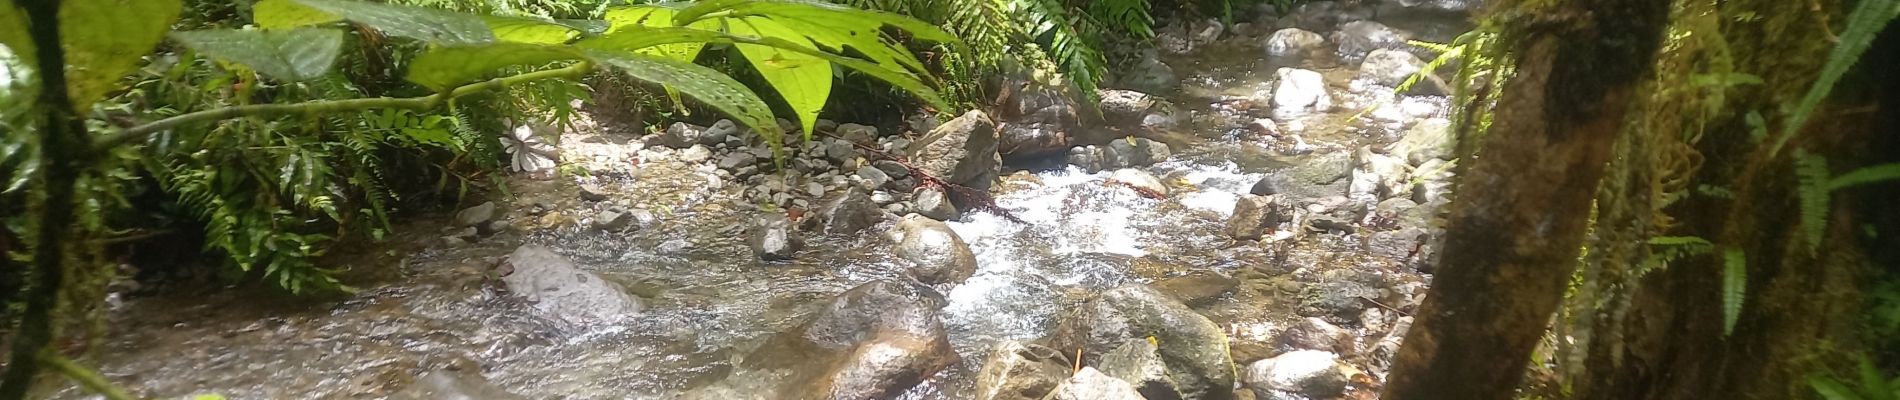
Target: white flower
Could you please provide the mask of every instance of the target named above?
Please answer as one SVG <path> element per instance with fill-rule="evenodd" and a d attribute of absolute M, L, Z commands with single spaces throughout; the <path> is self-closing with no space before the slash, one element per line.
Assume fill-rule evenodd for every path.
<path fill-rule="evenodd" d="M 515 125 L 510 135 L 504 135 L 501 139 L 505 152 L 511 155 L 511 167 L 512 171 L 534 173 L 554 168 L 557 163 L 558 149 L 545 141 L 542 136 L 543 132 L 551 134 L 553 127 L 532 122 Z"/>

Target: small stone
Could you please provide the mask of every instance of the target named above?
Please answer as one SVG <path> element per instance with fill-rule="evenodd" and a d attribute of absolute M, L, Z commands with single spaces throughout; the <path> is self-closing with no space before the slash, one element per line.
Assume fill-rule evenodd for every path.
<path fill-rule="evenodd" d="M 883 171 L 877 168 L 870 166 L 862 166 L 856 172 L 856 176 L 863 181 L 872 189 L 881 188 L 890 181 L 890 177 Z"/>
<path fill-rule="evenodd" d="M 888 160 L 880 160 L 872 163 L 873 166 L 882 171 L 889 177 L 893 179 L 901 179 L 909 177 L 909 171 L 904 165 L 896 161 Z"/>
<path fill-rule="evenodd" d="M 732 138 L 741 136 L 743 129 L 729 119 L 721 119 L 703 131 L 702 135 L 698 139 L 698 143 L 703 145 L 710 146 L 727 142 L 728 138 Z"/>
<path fill-rule="evenodd" d="M 856 157 L 856 149 L 849 141 L 832 141 L 827 144 L 825 148 L 825 157 L 835 164 L 842 165 Z"/>
<path fill-rule="evenodd" d="M 690 163 L 696 163 L 706 161 L 711 157 L 711 151 L 702 145 L 696 144 L 680 151 L 679 156 L 682 161 Z"/>
<path fill-rule="evenodd" d="M 718 163 L 718 168 L 729 170 L 737 170 L 744 167 L 750 167 L 757 162 L 757 158 L 749 152 L 733 152 L 722 157 Z"/>
<path fill-rule="evenodd" d="M 491 201 L 461 210 L 455 216 L 456 226 L 467 227 L 471 227 L 476 226 L 491 220 L 496 216 L 497 205 Z"/>
<path fill-rule="evenodd" d="M 1229 236 L 1239 240 L 1258 240 L 1264 237 L 1268 232 L 1276 229 L 1281 223 L 1291 221 L 1292 211 L 1289 202 L 1278 196 L 1264 196 L 1250 194 L 1240 196 L 1225 229 Z"/>
<path fill-rule="evenodd" d="M 949 221 L 958 218 L 958 211 L 943 192 L 933 188 L 934 189 L 924 189 L 917 192 L 912 201 L 917 213 L 929 218 L 941 221 Z"/>
<path fill-rule="evenodd" d="M 579 185 L 579 194 L 581 199 L 585 201 L 595 202 L 607 200 L 608 196 L 607 194 L 599 185 L 588 184 Z"/>
<path fill-rule="evenodd" d="M 814 122 L 814 130 L 821 132 L 833 132 L 838 131 L 839 123 L 826 119 L 819 119 Z"/>
<path fill-rule="evenodd" d="M 604 211 L 596 215 L 592 221 L 592 225 L 595 229 L 612 232 L 623 230 L 632 225 L 634 219 L 632 214 L 628 213 L 609 210 L 611 211 Z"/>
<path fill-rule="evenodd" d="M 690 241 L 683 239 L 673 239 L 660 243 L 655 249 L 658 254 L 681 254 L 693 247 Z"/>
<path fill-rule="evenodd" d="M 874 203 L 878 204 L 881 206 L 888 205 L 897 201 L 896 195 L 888 191 L 878 190 L 871 193 L 871 198 Z"/>
<path fill-rule="evenodd" d="M 849 142 L 864 144 L 868 144 L 875 143 L 879 135 L 876 127 L 851 123 L 839 124 L 835 131 L 838 136 Z"/>
<path fill-rule="evenodd" d="M 807 182 L 804 189 L 806 193 L 812 197 L 821 197 L 825 194 L 826 188 L 818 182 L 814 181 L 812 182 Z"/>
<path fill-rule="evenodd" d="M 748 244 L 756 257 L 768 261 L 790 260 L 804 245 L 804 240 L 793 228 L 791 221 L 781 214 L 774 213 L 758 217 L 753 223 L 748 239 Z"/>
<path fill-rule="evenodd" d="M 1269 56 L 1279 57 L 1302 58 L 1307 57 L 1326 40 L 1317 33 L 1296 28 L 1288 28 L 1276 31 L 1267 38 L 1263 46 L 1266 50 Z"/>

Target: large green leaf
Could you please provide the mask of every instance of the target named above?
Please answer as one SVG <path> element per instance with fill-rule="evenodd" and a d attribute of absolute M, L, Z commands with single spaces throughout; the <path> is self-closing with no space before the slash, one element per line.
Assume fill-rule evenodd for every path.
<path fill-rule="evenodd" d="M 954 44 L 960 43 L 954 36 L 930 24 L 904 16 L 821 2 L 800 1 L 712 0 L 699 2 L 679 12 L 675 17 L 675 23 L 715 15 L 728 15 L 728 17 L 759 16 L 770 18 L 786 26 L 793 27 L 819 45 L 841 54 L 846 46 L 863 54 L 868 58 L 890 69 L 907 69 L 921 74 L 927 71 L 920 61 L 900 44 L 883 35 L 883 28 L 888 25 L 908 32 L 918 39 Z"/>
<path fill-rule="evenodd" d="M 501 41 L 510 42 L 540 44 L 562 44 L 579 37 L 581 33 L 579 30 L 560 24 L 525 18 L 498 16 L 484 16 L 480 18 L 492 31 L 495 37 Z"/>
<path fill-rule="evenodd" d="M 182 10 L 182 0 L 69 0 L 61 2 L 60 19 L 60 34 L 65 53 L 69 96 L 75 109 L 85 110 L 117 86 L 119 79 L 134 69 L 139 63 L 163 38 Z"/>
<path fill-rule="evenodd" d="M 302 4 L 321 11 L 337 15 L 349 20 L 370 26 L 390 35 L 449 45 L 479 44 L 493 42 L 495 38 L 492 32 L 482 19 L 474 15 L 425 8 L 343 0 L 295 0 Z"/>
<path fill-rule="evenodd" d="M 286 81 L 301 81 L 317 78 L 327 73 L 340 52 L 344 33 L 338 30 L 306 27 L 289 30 L 262 31 L 256 30 L 210 30 L 175 32 L 173 38 L 190 47 L 210 56 L 245 65 L 267 76 Z"/>
<path fill-rule="evenodd" d="M 410 64 L 405 79 L 438 91 L 445 90 L 480 79 L 505 67 L 523 65 L 533 66 L 564 60 L 577 60 L 585 57 L 577 51 L 568 47 L 518 43 L 491 43 L 493 44 L 435 48 L 418 55 Z"/>
<path fill-rule="evenodd" d="M 612 34 L 632 29 L 675 27 L 672 20 L 678 11 L 671 8 L 653 5 L 637 5 L 610 9 L 604 14 L 610 25 L 608 32 Z M 704 46 L 704 41 L 687 41 L 667 44 L 632 47 L 625 48 L 647 54 L 658 55 L 681 61 L 691 62 L 695 59 Z M 682 26 L 707 31 L 718 30 L 718 20 L 694 21 Z"/>
<path fill-rule="evenodd" d="M 950 108 L 932 88 L 915 75 L 900 68 L 894 69 L 880 64 L 818 50 L 780 38 L 743 37 L 717 32 L 704 31 L 688 28 L 632 28 L 579 42 L 575 45 L 598 51 L 627 51 L 652 46 L 691 41 L 715 43 L 740 43 L 759 44 L 819 57 L 841 66 L 861 72 L 910 92 L 931 105 L 940 109 Z"/>
<path fill-rule="evenodd" d="M 261 0 L 253 6 L 253 21 L 258 27 L 266 29 L 280 29 L 322 24 L 340 21 L 342 17 L 297 3 L 292 0 Z"/>
<path fill-rule="evenodd" d="M 0 46 L 5 46 L 23 65 L 36 68 L 36 53 L 28 29 L 26 16 L 16 7 L 11 4 L 0 6 Z"/>
<path fill-rule="evenodd" d="M 735 45 L 751 64 L 796 113 L 807 139 L 809 139 L 818 114 L 824 107 L 831 91 L 832 81 L 832 67 L 830 62 L 820 57 L 766 45 L 750 44 Z M 727 28 L 730 33 L 742 36 L 783 38 L 788 42 L 816 51 L 815 46 L 791 29 L 769 19 L 761 17 L 747 17 L 728 20 Z"/>
<path fill-rule="evenodd" d="M 633 78 L 674 88 L 687 95 L 732 117 L 742 124 L 761 132 L 764 138 L 775 147 L 779 144 L 781 132 L 769 108 L 757 95 L 735 80 L 719 72 L 706 67 L 663 57 L 615 51 L 596 51 L 591 53 L 597 61 L 626 73 Z"/>

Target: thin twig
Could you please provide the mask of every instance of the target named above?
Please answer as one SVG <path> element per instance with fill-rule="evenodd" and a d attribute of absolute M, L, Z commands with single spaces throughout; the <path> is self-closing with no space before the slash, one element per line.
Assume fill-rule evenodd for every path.
<path fill-rule="evenodd" d="M 1380 302 L 1369 298 L 1363 297 L 1355 297 L 1368 302 L 1373 305 L 1395 312 L 1403 316 L 1411 316 L 1411 314 L 1394 307 L 1389 306 Z"/>

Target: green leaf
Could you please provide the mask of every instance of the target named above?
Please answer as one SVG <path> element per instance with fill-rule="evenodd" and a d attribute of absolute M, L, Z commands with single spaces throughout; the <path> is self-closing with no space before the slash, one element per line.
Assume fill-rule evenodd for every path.
<path fill-rule="evenodd" d="M 182 0 L 69 0 L 61 2 L 60 32 L 67 68 L 68 93 L 76 110 L 83 110 L 117 87 L 119 79 L 133 70 L 138 64 L 164 37 L 182 10 Z"/>
<path fill-rule="evenodd" d="M 1861 55 L 1871 44 L 1875 37 L 1887 23 L 1900 16 L 1900 0 L 1862 0 L 1857 2 L 1855 9 L 1848 15 L 1848 24 L 1839 36 L 1839 40 L 1831 51 L 1818 77 L 1784 123 L 1783 129 L 1768 154 L 1776 154 L 1805 124 L 1807 119 L 1818 105 L 1830 94 L 1835 84 L 1859 59 Z"/>
<path fill-rule="evenodd" d="M 484 45 L 434 48 L 419 55 L 410 63 L 405 79 L 437 91 L 445 90 L 480 79 L 505 67 L 523 65 L 542 65 L 557 61 L 583 59 L 583 55 L 571 48 L 560 46 L 551 46 L 521 43 L 496 43 Z"/>
<path fill-rule="evenodd" d="M 291 0 L 261 0 L 253 6 L 253 22 L 261 28 L 268 29 L 291 28 L 312 25 L 324 24 L 342 20 L 342 17 L 306 6 L 297 3 Z"/>
<path fill-rule="evenodd" d="M 1900 179 L 1900 163 L 1891 163 L 1858 169 L 1830 180 L 1827 185 L 1827 190 L 1831 191 L 1859 185 L 1876 183 Z"/>
<path fill-rule="evenodd" d="M 31 68 L 37 68 L 36 57 L 37 55 L 26 23 L 27 19 L 21 10 L 11 4 L 0 6 L 0 46 L 5 46 L 14 56 L 19 58 L 21 64 Z"/>
<path fill-rule="evenodd" d="M 1745 300 L 1746 282 L 1746 262 L 1745 253 L 1739 249 L 1728 249 L 1724 254 L 1724 265 L 1722 299 L 1724 326 L 1724 336 L 1730 335 L 1738 321 Z"/>
<path fill-rule="evenodd" d="M 751 64 L 794 111 L 799 119 L 806 139 L 810 139 L 817 116 L 827 102 L 832 83 L 832 67 L 830 62 L 820 57 L 786 50 L 771 46 L 752 44 L 735 45 Z M 795 45 L 800 45 L 816 51 L 809 41 L 799 36 L 797 32 L 769 19 L 758 17 L 747 17 L 730 20 L 728 24 L 729 32 L 738 35 L 781 38 Z"/>
<path fill-rule="evenodd" d="M 915 75 L 901 69 L 887 68 L 880 64 L 813 49 L 781 38 L 769 37 L 765 38 L 743 37 L 722 33 L 686 28 L 635 28 L 626 30 L 617 30 L 607 35 L 578 42 L 577 46 L 598 51 L 623 51 L 685 41 L 695 41 L 719 43 L 742 43 L 767 45 L 780 49 L 819 57 L 838 65 L 861 72 L 910 92 L 937 109 L 950 109 L 937 92 Z"/>
<path fill-rule="evenodd" d="M 1803 240 L 1801 244 L 1802 248 L 1812 255 L 1818 248 L 1825 235 L 1825 230 L 1828 220 L 1831 193 L 1829 187 L 1831 174 L 1825 157 L 1808 153 L 1803 149 L 1798 149 L 1794 155 L 1800 218 L 1799 222 Z"/>
<path fill-rule="evenodd" d="M 512 42 L 538 44 L 562 44 L 579 37 L 581 32 L 577 29 L 565 25 L 549 22 L 526 18 L 498 16 L 481 16 L 482 21 L 490 28 L 497 39 L 506 42 Z"/>
<path fill-rule="evenodd" d="M 954 36 L 932 25 L 908 17 L 827 3 L 798 1 L 715 0 L 698 2 L 675 15 L 675 23 L 693 20 L 722 11 L 734 16 L 763 16 L 787 26 L 793 27 L 817 44 L 836 53 L 843 53 L 848 46 L 888 69 L 925 73 L 926 69 L 920 61 L 900 44 L 882 34 L 886 24 L 908 32 L 918 39 L 957 45 L 962 45 Z"/>
<path fill-rule="evenodd" d="M 726 75 L 706 67 L 661 57 L 641 54 L 595 51 L 592 56 L 598 61 L 626 73 L 633 78 L 649 82 L 667 85 L 732 117 L 740 123 L 760 132 L 763 137 L 776 149 L 781 139 L 782 134 L 769 108 L 758 96 L 741 84 Z"/>
<path fill-rule="evenodd" d="M 335 29 L 297 28 L 290 30 L 261 31 L 257 30 L 208 30 L 177 32 L 172 34 L 173 38 L 185 45 L 208 55 L 247 66 L 267 76 L 286 81 L 305 81 L 325 75 L 340 52 L 344 33 Z"/>
<path fill-rule="evenodd" d="M 493 33 L 480 17 L 473 15 L 425 8 L 343 0 L 295 0 L 303 5 L 372 27 L 390 35 L 449 45 L 490 43 L 495 40 Z"/>
<path fill-rule="evenodd" d="M 1853 394 L 1853 392 L 1841 383 L 1833 379 L 1823 376 L 1812 376 L 1807 379 L 1810 385 L 1827 400 L 1860 400 L 1859 396 Z"/>
<path fill-rule="evenodd" d="M 1864 356 L 1859 357 L 1858 370 L 1864 388 L 1863 392 L 1870 394 L 1872 399 L 1892 399 L 1893 389 L 1888 387 L 1888 383 L 1877 366 L 1868 358 Z"/>
<path fill-rule="evenodd" d="M 624 32 L 658 28 L 674 28 L 673 19 L 677 11 L 668 7 L 649 5 L 611 8 L 604 14 L 609 24 L 608 36 L 618 33 L 624 38 L 638 36 Z M 662 56 L 679 61 L 692 62 L 703 48 L 705 40 L 692 40 L 635 46 L 623 46 L 622 49 L 637 51 L 646 54 Z M 709 32 L 718 30 L 718 21 L 695 21 L 682 27 Z"/>

